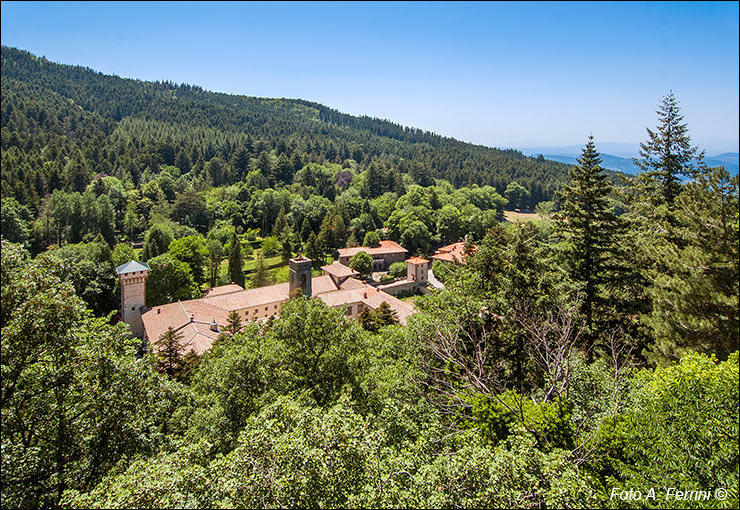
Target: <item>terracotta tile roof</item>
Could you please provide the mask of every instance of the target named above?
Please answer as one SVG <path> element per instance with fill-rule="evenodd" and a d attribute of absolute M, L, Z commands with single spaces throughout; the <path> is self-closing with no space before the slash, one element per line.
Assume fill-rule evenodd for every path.
<path fill-rule="evenodd" d="M 348 289 L 325 293 L 319 295 L 318 298 L 331 307 L 338 307 L 347 304 L 353 304 L 362 302 L 366 293 L 364 289 L 360 288 L 356 288 L 354 289 Z"/>
<path fill-rule="evenodd" d="M 383 302 L 385 302 L 397 313 L 399 320 L 402 325 L 406 324 L 408 319 L 415 311 L 414 307 L 389 294 L 382 291 L 378 291 L 362 301 L 365 304 L 374 310 L 380 307 Z"/>
<path fill-rule="evenodd" d="M 432 256 L 432 259 L 451 262 L 461 263 L 465 261 L 466 256 L 464 250 L 465 242 L 459 242 L 444 246 L 438 249 L 438 253 Z"/>
<path fill-rule="evenodd" d="M 364 251 L 372 256 L 377 255 L 378 256 L 395 253 L 407 253 L 409 252 L 396 242 L 389 240 L 380 241 L 380 246 L 372 248 L 370 247 L 355 247 L 343 248 L 338 250 L 340 257 L 351 257 L 360 252 L 360 251 Z"/>
<path fill-rule="evenodd" d="M 356 276 L 360 274 L 347 266 L 338 262 L 331 263 L 333 264 L 323 266 L 320 268 L 327 273 L 339 278 L 341 277 Z"/>
<path fill-rule="evenodd" d="M 436 254 L 432 256 L 432 259 L 435 260 L 450 262 L 460 262 L 459 260 L 450 253 L 439 253 L 441 254 Z"/>
<path fill-rule="evenodd" d="M 182 343 L 199 354 L 209 349 L 219 333 L 211 330 L 210 325 L 214 320 L 221 330 L 227 324 L 228 312 L 207 302 L 203 299 L 191 300 L 167 304 L 155 307 L 142 314 L 142 320 L 149 343 L 153 346 L 160 336 L 171 327 L 183 335 Z"/>
<path fill-rule="evenodd" d="M 204 292 L 203 297 L 210 297 L 237 292 L 245 290 L 244 288 L 236 284 L 232 283 L 231 284 L 215 287 L 209 289 Z"/>
<path fill-rule="evenodd" d="M 429 263 L 429 260 L 419 257 L 413 257 L 408 259 L 404 262 L 415 264 Z"/>
<path fill-rule="evenodd" d="M 244 290 L 227 294 L 206 297 L 202 299 L 212 305 L 227 311 L 239 310 L 255 306 L 260 306 L 265 304 L 287 300 L 289 293 L 289 284 L 286 282 L 257 288 Z"/>
<path fill-rule="evenodd" d="M 363 288 L 367 285 L 366 284 L 356 279 L 352 278 L 349 278 L 343 282 L 340 286 L 340 289 L 344 289 Z"/>
<path fill-rule="evenodd" d="M 312 295 L 316 296 L 323 293 L 330 292 L 338 290 L 338 289 L 330 275 L 320 275 L 322 276 L 312 277 Z"/>
<path fill-rule="evenodd" d="M 180 332 L 183 335 L 182 344 L 194 351 L 196 354 L 200 355 L 210 349 L 220 333 L 211 330 L 210 325 L 206 325 L 197 323 L 193 323 L 184 327 Z"/>

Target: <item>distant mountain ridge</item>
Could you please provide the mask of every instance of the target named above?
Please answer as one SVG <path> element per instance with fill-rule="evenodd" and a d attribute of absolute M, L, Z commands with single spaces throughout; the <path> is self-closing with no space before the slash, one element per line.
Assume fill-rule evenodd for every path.
<path fill-rule="evenodd" d="M 639 144 L 629 144 L 605 143 L 603 150 L 611 150 L 619 151 L 619 155 L 604 152 L 600 152 L 603 168 L 633 175 L 639 173 L 640 169 L 631 158 L 639 158 Z M 525 155 L 536 157 L 541 154 L 547 159 L 571 165 L 576 164 L 582 147 L 574 146 L 519 148 Z M 739 152 L 727 152 L 721 154 L 704 157 L 704 163 L 710 167 L 723 166 L 732 175 L 738 174 L 740 169 Z M 629 150 L 634 147 L 634 152 Z"/>

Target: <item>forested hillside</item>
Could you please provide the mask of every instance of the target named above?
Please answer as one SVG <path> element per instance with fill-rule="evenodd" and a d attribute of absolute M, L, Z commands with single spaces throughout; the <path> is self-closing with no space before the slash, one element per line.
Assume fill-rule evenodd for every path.
<path fill-rule="evenodd" d="M 413 182 L 427 186 L 433 178 L 445 179 L 457 187 L 475 184 L 492 186 L 502 194 L 511 181 L 517 181 L 530 191 L 532 204 L 551 199 L 556 188 L 565 181 L 567 165 L 526 157 L 517 151 L 493 149 L 469 144 L 375 118 L 348 116 L 319 104 L 298 100 L 258 98 L 208 92 L 196 86 L 146 82 L 104 75 L 87 68 L 56 64 L 17 49 L 2 47 L 2 135 L 3 163 L 2 194 L 36 210 L 45 195 L 57 189 L 82 191 L 95 175 L 106 174 L 138 186 L 149 177 L 146 172 L 158 173 L 160 165 L 175 165 L 201 188 L 208 185 L 227 185 L 243 181 L 251 170 L 259 170 L 264 179 L 255 184 L 262 188 L 291 182 L 295 172 L 308 162 L 342 164 L 353 159 L 361 172 L 373 161 L 410 176 Z M 216 157 L 225 167 L 217 175 L 209 174 L 207 166 Z M 256 166 L 248 165 L 251 158 L 259 160 Z"/>

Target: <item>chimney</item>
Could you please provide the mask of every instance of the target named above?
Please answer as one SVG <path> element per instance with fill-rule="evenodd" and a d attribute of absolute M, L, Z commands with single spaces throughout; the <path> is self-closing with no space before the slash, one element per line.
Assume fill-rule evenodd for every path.
<path fill-rule="evenodd" d="M 210 328 L 212 331 L 219 332 L 219 327 L 214 318 L 210 325 Z"/>

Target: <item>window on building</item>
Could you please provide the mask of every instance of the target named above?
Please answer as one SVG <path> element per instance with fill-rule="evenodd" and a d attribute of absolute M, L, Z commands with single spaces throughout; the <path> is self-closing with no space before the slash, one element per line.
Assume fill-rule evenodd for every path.
<path fill-rule="evenodd" d="M 350 306 L 352 305 L 348 306 L 347 311 L 347 315 L 351 315 L 352 313 L 352 306 Z"/>

